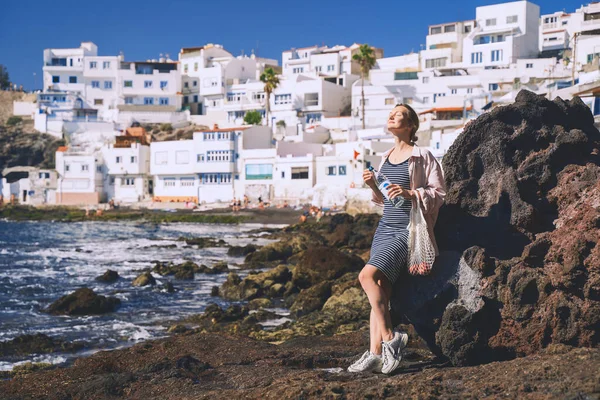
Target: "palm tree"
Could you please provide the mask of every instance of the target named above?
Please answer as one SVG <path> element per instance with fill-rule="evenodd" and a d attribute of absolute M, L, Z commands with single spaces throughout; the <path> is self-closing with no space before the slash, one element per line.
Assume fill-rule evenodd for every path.
<path fill-rule="evenodd" d="M 364 80 L 368 75 L 370 70 L 375 64 L 376 60 L 373 48 L 367 44 L 362 44 L 359 48 L 357 53 L 352 56 L 353 60 L 357 61 L 360 67 L 361 75 L 361 87 L 362 109 L 362 129 L 365 129 L 365 107 L 364 84 Z"/>
<path fill-rule="evenodd" d="M 260 81 L 264 83 L 264 90 L 266 94 L 266 111 L 267 127 L 269 124 L 270 102 L 270 96 L 272 92 L 276 89 L 279 84 L 279 79 L 275 72 L 273 68 L 269 67 L 268 66 L 260 76 Z"/>

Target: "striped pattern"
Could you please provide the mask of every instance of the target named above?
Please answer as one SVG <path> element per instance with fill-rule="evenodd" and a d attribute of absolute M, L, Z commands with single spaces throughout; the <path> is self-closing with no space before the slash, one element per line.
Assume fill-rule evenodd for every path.
<path fill-rule="evenodd" d="M 402 270 L 406 268 L 408 255 L 408 232 L 407 228 L 410 218 L 411 207 L 412 207 L 411 201 L 405 201 L 403 205 L 399 208 L 395 208 L 388 200 L 384 198 L 384 212 L 374 236 L 371 249 L 371 254 L 368 263 L 383 272 L 392 285 L 397 280 Z M 398 164 L 391 164 L 387 159 L 381 168 L 381 171 L 392 183 L 401 185 L 405 189 L 410 188 L 410 183 L 408 167 L 408 160 Z"/>

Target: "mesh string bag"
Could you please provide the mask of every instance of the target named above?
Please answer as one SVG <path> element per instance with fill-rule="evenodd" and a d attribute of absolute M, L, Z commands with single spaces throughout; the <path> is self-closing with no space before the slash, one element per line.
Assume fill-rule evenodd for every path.
<path fill-rule="evenodd" d="M 408 270 L 411 275 L 426 275 L 431 272 L 435 258 L 435 249 L 428 232 L 427 223 L 424 217 L 420 204 L 420 200 L 418 194 L 412 204 L 412 209 L 408 228 L 409 232 L 408 255 Z"/>

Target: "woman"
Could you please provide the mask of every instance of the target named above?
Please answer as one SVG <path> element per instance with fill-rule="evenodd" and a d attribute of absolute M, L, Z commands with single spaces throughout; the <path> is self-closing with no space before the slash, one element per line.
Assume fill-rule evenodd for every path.
<path fill-rule="evenodd" d="M 384 206 L 384 211 L 373 239 L 370 258 L 368 262 L 359 274 L 359 281 L 369 300 L 371 306 L 370 321 L 370 348 L 354 363 L 347 369 L 351 372 L 378 371 L 389 374 L 399 366 L 402 356 L 402 351 L 407 345 L 408 337 L 406 333 L 392 329 L 389 305 L 392 287 L 399 276 L 407 267 L 408 247 L 408 226 L 412 204 L 418 196 L 428 227 L 429 233 L 438 256 L 438 250 L 433 231 L 438 212 L 445 196 L 445 185 L 441 166 L 430 152 L 417 146 L 416 133 L 419 127 L 418 115 L 409 105 L 399 104 L 390 113 L 387 124 L 388 130 L 395 136 L 395 145 L 384 154 L 379 169 L 391 182 L 388 193 L 391 199 L 401 195 L 405 200 L 401 207 L 397 208 L 385 198 L 378 188 L 373 175 L 368 169 L 363 172 L 363 180 L 373 191 L 373 200 L 376 204 Z"/>

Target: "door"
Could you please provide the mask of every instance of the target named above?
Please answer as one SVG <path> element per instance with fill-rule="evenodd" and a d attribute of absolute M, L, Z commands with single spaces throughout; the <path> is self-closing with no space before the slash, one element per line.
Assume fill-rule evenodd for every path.
<path fill-rule="evenodd" d="M 22 193 L 23 198 L 22 199 L 22 200 L 24 204 L 27 200 L 27 191 L 25 190 L 23 190 Z"/>

